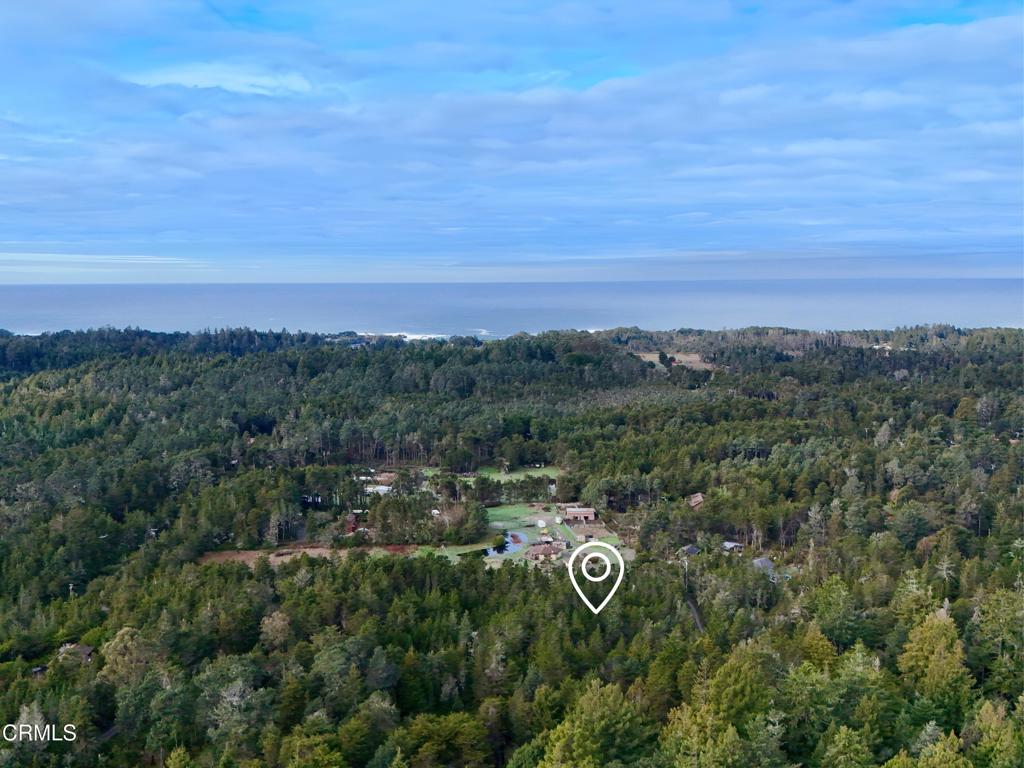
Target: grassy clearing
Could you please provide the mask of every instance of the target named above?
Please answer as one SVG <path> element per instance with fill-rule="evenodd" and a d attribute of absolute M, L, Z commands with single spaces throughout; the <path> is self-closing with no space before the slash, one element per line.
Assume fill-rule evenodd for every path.
<path fill-rule="evenodd" d="M 578 544 L 578 538 L 569 526 L 564 522 L 554 527 L 556 527 L 560 530 L 567 541 L 574 545 Z"/>
<path fill-rule="evenodd" d="M 413 556 L 424 556 L 430 554 L 445 557 L 454 562 L 460 557 L 464 555 L 476 552 L 482 552 L 490 547 L 490 539 L 476 543 L 460 545 L 434 546 L 420 546 L 416 551 Z"/>
<path fill-rule="evenodd" d="M 518 469 L 508 473 L 503 473 L 499 467 L 483 467 L 478 470 L 479 475 L 486 476 L 492 479 L 504 482 L 511 482 L 521 480 L 528 477 L 539 477 L 558 478 L 562 473 L 561 468 L 554 466 L 549 466 L 545 467 L 531 467 Z"/>
<path fill-rule="evenodd" d="M 506 482 L 521 480 L 527 477 L 546 477 L 554 479 L 563 474 L 563 470 L 557 466 L 535 467 L 522 468 L 506 473 L 499 467 L 489 466 L 479 468 L 475 474 Z M 418 469 L 425 477 L 429 478 L 440 474 L 444 471 L 437 467 L 419 467 Z"/>
<path fill-rule="evenodd" d="M 492 526 L 513 527 L 528 519 L 532 521 L 539 517 L 543 517 L 544 513 L 539 510 L 532 509 L 528 504 L 509 504 L 488 508 L 487 511 L 489 520 Z"/>

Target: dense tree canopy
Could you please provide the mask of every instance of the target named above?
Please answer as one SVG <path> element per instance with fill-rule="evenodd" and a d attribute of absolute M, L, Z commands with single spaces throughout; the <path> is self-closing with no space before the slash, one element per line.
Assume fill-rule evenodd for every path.
<path fill-rule="evenodd" d="M 766 768 L 850 766 L 1011 768 L 1024 763 L 1023 333 L 935 327 L 825 334 L 781 330 L 553 333 L 482 343 L 472 339 L 426 341 L 231 331 L 192 335 L 110 330 L 29 337 L 0 335 L 0 635 L 0 723 L 75 723 L 81 736 L 73 743 L 0 744 L 0 765 L 420 768 L 427 766 Z M 637 555 L 616 598 L 596 617 L 579 602 L 562 570 L 437 553 L 488 537 L 488 506 L 551 499 L 587 502 Z M 486 466 L 511 470 L 543 464 L 561 469 L 554 487 L 541 477 L 469 475 Z M 273 558 L 282 548 L 302 543 L 334 548 L 339 556 Z M 388 493 L 367 491 L 370 470 L 392 474 Z M 239 550 L 266 552 L 248 564 L 209 556 Z M 742 556 L 721 552 L 723 538 L 746 545 Z"/>

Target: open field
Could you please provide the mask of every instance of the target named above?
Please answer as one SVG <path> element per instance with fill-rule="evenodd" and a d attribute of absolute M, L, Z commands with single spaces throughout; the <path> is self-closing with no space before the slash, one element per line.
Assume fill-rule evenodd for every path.
<path fill-rule="evenodd" d="M 454 562 L 460 557 L 472 553 L 479 553 L 489 548 L 491 544 L 490 539 L 477 543 L 457 545 L 442 545 L 438 546 L 430 545 L 418 545 L 411 556 L 420 557 L 431 554 L 445 557 Z"/>
<path fill-rule="evenodd" d="M 504 482 L 512 482 L 524 479 L 528 477 L 541 477 L 558 478 L 562 473 L 562 469 L 556 466 L 547 466 L 543 467 L 530 467 L 522 468 L 506 473 L 499 468 L 495 467 L 483 467 L 478 470 L 479 475 L 486 476 L 492 479 Z"/>
<path fill-rule="evenodd" d="M 492 527 L 514 527 L 524 524 L 521 522 L 528 518 L 532 521 L 538 517 L 543 518 L 546 513 L 543 510 L 524 503 L 519 504 L 509 504 L 487 508 L 488 517 Z"/>
<path fill-rule="evenodd" d="M 546 477 L 554 479 L 560 476 L 564 471 L 558 466 L 548 466 L 544 467 L 530 467 L 522 468 L 506 473 L 497 467 L 481 467 L 476 474 L 480 476 L 485 476 L 491 479 L 503 482 L 514 482 L 530 477 Z M 441 470 L 436 467 L 424 467 L 419 469 L 425 477 L 429 478 L 440 474 Z M 475 478 L 472 476 L 461 478 L 472 483 Z"/>
<path fill-rule="evenodd" d="M 677 365 L 696 370 L 716 370 L 716 365 L 703 361 L 698 353 L 675 351 L 677 352 L 667 351 L 664 352 L 670 357 L 674 357 Z M 636 355 L 646 361 L 655 363 L 660 365 L 659 360 L 659 352 L 643 352 Z"/>
<path fill-rule="evenodd" d="M 569 525 L 563 522 L 563 523 L 556 525 L 555 528 L 560 531 L 565 539 L 574 545 L 578 543 L 579 540 L 576 534 Z"/>

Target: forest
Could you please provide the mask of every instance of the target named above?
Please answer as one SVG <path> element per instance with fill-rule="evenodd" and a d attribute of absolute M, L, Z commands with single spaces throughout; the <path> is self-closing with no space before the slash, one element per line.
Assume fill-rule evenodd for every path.
<path fill-rule="evenodd" d="M 75 725 L 74 741 L 0 741 L 0 766 L 23 768 L 165 766 L 169 768 L 485 768 L 1020 768 L 1024 755 L 1024 331 L 927 326 L 884 331 L 811 332 L 787 329 L 553 332 L 485 342 L 463 337 L 430 340 L 235 330 L 172 334 L 113 329 L 28 336 L 0 334 L 0 724 Z M 443 549 L 493 538 L 486 511 L 499 503 L 585 502 L 636 554 L 613 601 L 596 617 L 577 599 L 564 569 L 445 555 Z M 314 544 L 333 555 L 273 559 L 282 547 Z M 552 480 L 516 471 L 543 466 L 558 470 Z M 210 556 L 255 551 L 252 563 Z M 744 545 L 740 554 L 722 551 L 725 539 Z M 370 491 L 386 474 L 387 492 Z"/>

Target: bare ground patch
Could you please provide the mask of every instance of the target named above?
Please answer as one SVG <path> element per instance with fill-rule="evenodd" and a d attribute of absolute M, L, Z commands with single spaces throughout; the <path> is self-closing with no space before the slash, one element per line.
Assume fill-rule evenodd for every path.
<path fill-rule="evenodd" d="M 704 361 L 699 353 L 675 351 L 677 352 L 665 352 L 670 357 L 675 358 L 675 365 L 681 366 L 694 370 L 707 370 L 709 371 L 717 369 L 714 364 Z M 640 353 L 636 353 L 639 358 L 650 362 L 659 363 L 659 352 L 644 352 Z"/>
<path fill-rule="evenodd" d="M 411 555 L 419 549 L 419 545 L 386 545 L 344 548 L 336 548 L 315 544 L 296 544 L 273 549 L 224 551 L 207 552 L 198 559 L 199 564 L 212 563 L 241 562 L 252 568 L 261 556 L 266 556 L 273 567 L 305 555 L 327 559 L 346 557 L 349 552 L 358 551 L 370 553 L 382 553 L 398 555 Z"/>

